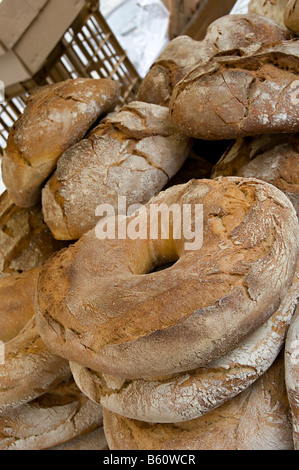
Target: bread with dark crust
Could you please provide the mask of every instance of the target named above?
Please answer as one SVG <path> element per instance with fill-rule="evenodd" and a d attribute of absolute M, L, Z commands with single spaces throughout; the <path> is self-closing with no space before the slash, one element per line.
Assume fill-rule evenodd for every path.
<path fill-rule="evenodd" d="M 194 67 L 205 64 L 214 56 L 225 54 L 232 55 L 245 55 L 253 48 L 257 48 L 261 45 L 271 44 L 281 40 L 290 39 L 291 35 L 270 19 L 252 13 L 240 15 L 226 15 L 216 20 L 209 25 L 205 37 L 201 42 L 187 36 L 181 35 L 170 41 L 152 65 L 149 71 L 142 81 L 137 96 L 138 100 L 165 106 L 169 106 L 174 86 Z"/>
<path fill-rule="evenodd" d="M 225 56 L 221 57 L 215 57 L 207 64 L 194 67 L 175 87 L 169 107 L 174 124 L 183 132 L 194 138 L 210 140 L 235 139 L 242 137 L 264 134 L 287 133 L 295 133 L 299 131 L 298 103 L 297 97 L 299 78 L 299 39 L 287 41 L 282 41 L 270 47 L 263 47 L 250 55 L 242 57 Z"/>

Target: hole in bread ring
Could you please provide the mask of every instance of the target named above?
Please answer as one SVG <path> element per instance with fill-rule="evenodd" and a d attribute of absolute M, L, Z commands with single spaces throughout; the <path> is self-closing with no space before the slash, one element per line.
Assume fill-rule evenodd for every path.
<path fill-rule="evenodd" d="M 3 353 L 0 365 L 0 413 L 6 412 L 32 400 L 49 390 L 56 384 L 70 376 L 70 371 L 68 362 L 52 353 L 46 346 L 41 339 L 35 323 L 34 310 L 34 301 L 38 277 L 41 268 L 36 268 L 19 274 L 14 274 L 0 279 L 1 314 L 0 319 L 0 337 L 3 347 Z"/>
<path fill-rule="evenodd" d="M 298 256 L 298 220 L 294 209 L 288 198 L 279 190 L 270 184 L 254 179 L 229 177 L 212 180 L 191 180 L 188 184 L 171 187 L 154 198 L 144 207 L 148 211 L 150 204 L 203 204 L 203 244 L 199 250 L 185 250 L 185 238 L 177 239 L 118 239 L 98 240 L 95 230 L 90 231 L 77 242 L 54 257 L 44 265 L 39 279 L 36 318 L 41 337 L 57 354 L 97 371 L 125 378 L 141 378 L 160 376 L 194 369 L 211 361 L 231 350 L 266 321 L 279 306 L 293 280 Z M 172 268 L 147 275 L 139 275 L 149 272 L 161 255 L 169 262 L 174 253 L 180 258 Z M 130 223 L 136 215 L 131 215 L 126 223 Z"/>

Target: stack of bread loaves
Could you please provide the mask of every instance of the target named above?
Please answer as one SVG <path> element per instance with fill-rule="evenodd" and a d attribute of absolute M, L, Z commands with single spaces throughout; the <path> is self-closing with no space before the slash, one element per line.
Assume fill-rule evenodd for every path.
<path fill-rule="evenodd" d="M 79 78 L 47 86 L 33 93 L 23 114 L 11 129 L 2 164 L 3 177 L 7 190 L 0 201 L 0 288 L 2 299 L 0 343 L 4 352 L 0 366 L 0 449 L 223 450 L 272 450 L 299 449 L 298 315 L 299 289 L 299 145 L 298 140 L 299 40 L 291 30 L 262 15 L 250 13 L 222 17 L 210 26 L 202 42 L 182 35 L 170 42 L 144 78 L 135 101 L 118 107 L 120 88 L 114 80 Z M 163 224 L 165 213 L 169 215 L 166 234 Z"/>

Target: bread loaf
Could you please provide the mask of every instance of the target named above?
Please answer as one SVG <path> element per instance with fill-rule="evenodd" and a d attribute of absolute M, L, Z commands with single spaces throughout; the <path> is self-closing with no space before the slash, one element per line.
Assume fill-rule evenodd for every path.
<path fill-rule="evenodd" d="M 298 221 L 294 208 L 287 197 L 273 185 L 254 179 L 229 177 L 210 180 L 191 180 L 188 184 L 171 187 L 148 202 L 141 214 L 136 213 L 126 219 L 126 227 L 145 226 L 148 231 L 145 238 L 127 236 L 121 239 L 99 239 L 97 230 L 91 230 L 78 241 L 46 262 L 39 278 L 36 308 L 36 318 L 41 337 L 56 354 L 96 371 L 124 378 L 152 378 L 194 369 L 222 356 L 234 348 L 260 326 L 276 311 L 293 281 L 299 252 Z M 151 225 L 147 223 L 151 207 L 162 204 L 168 208 L 175 204 L 181 209 L 186 205 L 195 208 L 195 204 L 203 204 L 203 243 L 187 246 L 186 232 L 177 237 L 183 218 L 176 226 L 176 239 L 171 229 L 166 239 L 163 232 L 151 235 Z M 168 269 L 152 272 L 155 266 L 176 262 Z"/>
<path fill-rule="evenodd" d="M 10 195 L 17 206 L 27 208 L 37 204 L 40 200 L 40 191 L 45 181 L 54 170 L 57 160 L 64 151 L 78 141 L 82 139 L 91 126 L 103 115 L 115 107 L 120 95 L 120 87 L 118 83 L 108 79 L 77 78 L 64 81 L 45 86 L 33 92 L 23 113 L 10 129 L 6 147 L 2 160 L 2 175 L 3 181 Z"/>
<path fill-rule="evenodd" d="M 177 84 L 174 90 L 170 105 L 171 116 L 175 125 L 183 132 L 192 137 L 209 140 L 234 139 L 241 137 L 271 133 L 296 133 L 299 129 L 296 95 L 298 86 L 299 58 L 299 43 L 297 39 L 290 45 L 288 40 L 276 46 L 245 57 L 217 57 L 213 59 L 206 65 L 196 67 Z"/>
<path fill-rule="evenodd" d="M 256 48 L 263 44 L 271 44 L 281 40 L 290 39 L 290 34 L 271 20 L 254 14 L 245 14 L 243 15 L 226 15 L 216 20 L 209 25 L 204 40 L 197 41 L 187 36 L 182 35 L 170 41 L 151 67 L 141 84 L 137 95 L 138 100 L 165 106 L 169 106 L 174 86 L 194 67 L 205 64 L 215 55 L 220 55 L 226 53 L 230 55 L 243 55 L 253 48 Z"/>
<path fill-rule="evenodd" d="M 272 364 L 283 347 L 287 331 L 292 319 L 293 314 L 299 299 L 299 265 L 292 285 L 277 311 L 259 328 L 231 352 L 199 369 L 178 374 L 173 377 L 150 380 L 121 381 L 115 378 L 98 373 L 72 362 L 70 364 L 74 379 L 82 392 L 95 402 L 101 404 L 104 408 L 126 417 L 148 422 L 165 423 L 172 423 L 186 421 L 196 418 L 216 408 L 248 387 L 264 373 Z"/>
<path fill-rule="evenodd" d="M 40 204 L 28 209 L 22 209 L 16 206 L 6 191 L 0 195 L 0 273 L 6 275 L 19 273 L 33 269 L 42 265 L 52 254 L 66 246 L 64 242 L 55 240 L 49 229 L 43 219 Z"/>
<path fill-rule="evenodd" d="M 284 378 L 284 359 L 280 355 L 273 365 L 253 384 L 241 393 L 218 408 L 199 418 L 181 423 L 165 424 L 149 423 L 125 418 L 105 409 L 103 411 L 105 433 L 108 444 L 110 450 L 233 450 L 293 450 L 292 429 L 292 422 Z"/>
<path fill-rule="evenodd" d="M 31 402 L 19 407 L 4 414 L 0 415 L 0 450 L 44 450 L 61 445 L 95 430 L 102 424 L 102 410 L 100 406 L 93 403 L 84 396 L 78 389 L 71 377 L 69 381 L 63 382 L 50 391 Z"/>
<path fill-rule="evenodd" d="M 73 240 L 78 239 L 97 224 L 99 217 L 95 212 L 100 204 L 110 204 L 118 214 L 118 196 L 126 197 L 127 208 L 133 204 L 144 204 L 164 187 L 171 177 L 175 175 L 186 159 L 190 150 L 191 140 L 174 127 L 168 115 L 168 108 L 156 105 L 139 102 L 131 102 L 107 119 L 91 133 L 90 137 L 81 141 L 62 155 L 58 162 L 56 171 L 43 190 L 42 197 L 43 214 L 46 222 L 55 238 L 62 240 Z"/>
<path fill-rule="evenodd" d="M 299 214 L 299 133 L 293 134 L 262 135 L 255 137 L 240 138 L 228 148 L 221 158 L 211 171 L 211 177 L 230 176 L 251 177 L 263 180 L 274 185 L 288 195 L 296 209 L 298 216 Z"/>
<path fill-rule="evenodd" d="M 40 267 L 20 274 L 11 275 L 0 279 L 1 314 L 0 319 L 0 339 L 4 347 L 4 361 L 0 365 L 0 414 L 26 403 L 47 392 L 59 382 L 70 376 L 70 370 L 68 362 L 62 358 L 53 354 L 42 341 L 35 324 L 34 311 L 34 300 Z"/>

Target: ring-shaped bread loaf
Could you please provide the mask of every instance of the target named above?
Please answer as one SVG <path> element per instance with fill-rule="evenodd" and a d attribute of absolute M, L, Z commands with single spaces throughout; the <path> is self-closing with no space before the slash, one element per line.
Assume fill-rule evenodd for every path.
<path fill-rule="evenodd" d="M 68 248 L 53 256 L 42 268 L 38 283 L 36 307 L 36 320 L 42 339 L 56 354 L 100 372 L 125 378 L 151 378 L 194 369 L 210 362 L 231 350 L 260 326 L 277 310 L 293 281 L 298 257 L 298 220 L 293 206 L 285 195 L 275 187 L 260 180 L 230 177 L 211 180 L 192 180 L 186 184 L 172 187 L 153 198 L 141 210 L 126 218 L 108 218 L 106 223 L 123 221 L 127 234 L 123 239 L 117 236 L 102 240 L 97 226 Z M 150 220 L 162 203 L 169 216 L 171 206 L 180 216 L 186 206 L 193 213 L 193 220 L 188 229 L 187 217 L 173 217 L 168 235 L 163 231 L 151 232 L 155 225 Z M 152 272 L 156 266 L 176 262 L 167 269 Z"/>
<path fill-rule="evenodd" d="M 147 422 L 166 423 L 181 422 L 196 418 L 210 411 L 235 396 L 249 386 L 263 374 L 272 364 L 283 347 L 287 331 L 292 319 L 299 297 L 299 264 L 294 279 L 294 280 L 285 298 L 276 312 L 260 327 L 253 334 L 247 338 L 235 349 L 217 360 L 213 361 L 205 367 L 179 374 L 172 378 L 168 378 L 153 380 L 120 381 L 111 377 L 102 375 L 76 363 L 70 362 L 72 374 L 79 388 L 92 400 L 101 404 L 104 408 L 123 416 Z"/>
<path fill-rule="evenodd" d="M 224 404 L 201 417 L 180 423 L 150 423 L 129 419 L 103 408 L 104 427 L 108 445 L 110 450 L 215 450 L 294 450 L 292 435 L 292 422 L 284 378 L 284 365 L 283 354 L 280 354 L 270 368 L 250 386 L 230 400 L 227 400 Z"/>

